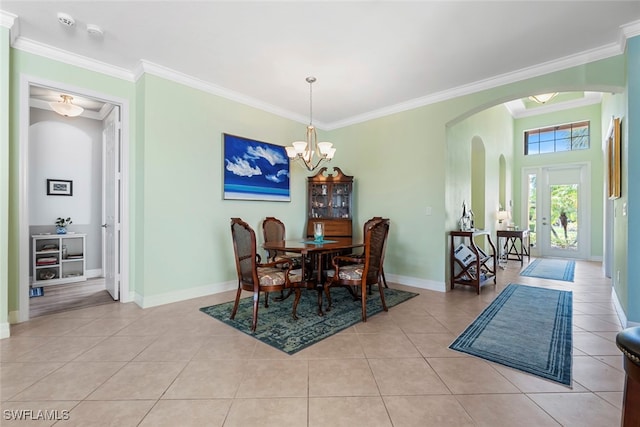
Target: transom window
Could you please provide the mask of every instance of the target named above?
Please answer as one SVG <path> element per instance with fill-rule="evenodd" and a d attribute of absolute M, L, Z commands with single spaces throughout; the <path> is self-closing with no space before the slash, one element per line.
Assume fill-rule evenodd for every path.
<path fill-rule="evenodd" d="M 524 136 L 524 155 L 532 155 L 559 152 L 588 149 L 590 148 L 590 121 L 582 121 L 578 122 L 551 126 L 549 127 L 525 131 Z"/>

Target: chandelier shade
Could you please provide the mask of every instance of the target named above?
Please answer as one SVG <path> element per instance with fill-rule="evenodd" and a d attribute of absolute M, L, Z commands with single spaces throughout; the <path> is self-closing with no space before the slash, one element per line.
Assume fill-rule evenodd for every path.
<path fill-rule="evenodd" d="M 59 114 L 68 117 L 75 117 L 80 115 L 85 110 L 82 107 L 72 104 L 73 97 L 69 95 L 59 95 L 63 100 L 56 102 L 50 102 L 49 104 L 54 111 Z"/>
<path fill-rule="evenodd" d="M 309 171 L 314 171 L 321 163 L 330 161 L 334 157 L 336 150 L 331 142 L 318 142 L 317 132 L 312 121 L 312 84 L 316 81 L 316 77 L 307 77 L 306 80 L 309 84 L 310 88 L 310 122 L 306 129 L 305 141 L 295 141 L 289 146 L 285 147 L 288 157 L 292 160 L 298 160 Z"/>

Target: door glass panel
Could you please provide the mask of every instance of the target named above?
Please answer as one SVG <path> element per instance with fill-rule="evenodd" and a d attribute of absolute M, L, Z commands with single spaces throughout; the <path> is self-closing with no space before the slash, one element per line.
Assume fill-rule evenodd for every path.
<path fill-rule="evenodd" d="M 578 207 L 578 184 L 570 184 L 568 185 L 549 185 L 550 197 L 550 234 L 549 239 L 552 249 L 558 249 L 570 251 L 578 251 L 578 232 L 579 228 Z"/>
<path fill-rule="evenodd" d="M 530 246 L 532 247 L 536 247 L 537 238 L 536 229 L 537 214 L 536 213 L 537 179 L 537 174 L 528 174 L 528 204 L 527 208 L 528 216 L 528 222 Z"/>

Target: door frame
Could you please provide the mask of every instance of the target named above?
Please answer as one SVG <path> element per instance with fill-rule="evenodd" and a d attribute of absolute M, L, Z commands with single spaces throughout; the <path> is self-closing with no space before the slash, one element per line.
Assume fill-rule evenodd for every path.
<path fill-rule="evenodd" d="M 121 157 L 122 164 L 121 175 L 122 188 L 120 204 L 122 215 L 121 219 L 120 264 L 120 302 L 127 302 L 131 301 L 129 289 L 129 185 L 129 101 L 123 98 L 116 97 L 75 86 L 30 75 L 22 74 L 20 78 L 19 93 L 19 147 L 18 180 L 18 285 L 19 307 L 17 313 L 11 313 L 10 324 L 29 320 L 29 217 L 28 194 L 29 150 L 30 102 L 30 85 L 41 86 L 101 100 L 119 106 L 122 114 L 121 121 L 122 128 L 121 139 L 122 146 Z"/>
<path fill-rule="evenodd" d="M 588 162 L 574 162 L 541 166 L 523 167 L 521 173 L 521 205 L 520 220 L 522 224 L 528 224 L 528 211 L 526 208 L 528 205 L 528 189 L 529 184 L 528 175 L 534 172 L 537 176 L 536 199 L 539 206 L 542 197 L 540 179 L 544 171 L 550 171 L 555 169 L 580 168 L 580 190 L 578 203 L 581 214 L 580 225 L 580 234 L 581 242 L 580 249 L 572 255 L 569 251 L 561 256 L 568 258 L 591 260 L 591 233 L 586 224 L 591 224 L 591 182 L 589 178 L 591 175 L 591 164 Z M 543 257 L 540 242 L 540 238 L 538 233 L 536 240 L 536 247 L 531 248 L 531 255 L 537 257 Z M 536 205 L 536 233 L 544 229 L 541 225 L 542 218 L 541 213 Z M 548 186 L 548 179 L 543 185 Z"/>

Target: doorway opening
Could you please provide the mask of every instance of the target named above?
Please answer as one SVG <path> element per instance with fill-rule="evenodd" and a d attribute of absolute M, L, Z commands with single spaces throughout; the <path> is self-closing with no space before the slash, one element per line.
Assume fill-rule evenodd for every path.
<path fill-rule="evenodd" d="M 35 315 L 41 315 L 43 310 L 57 311 L 102 303 L 106 294 L 113 300 L 128 302 L 128 217 L 127 212 L 128 148 L 127 123 L 128 101 L 54 82 L 22 76 L 20 89 L 19 214 L 19 311 L 12 315 L 11 323 L 26 321 L 30 318 L 31 299 L 36 307 Z M 48 234 L 56 235 L 52 222 L 58 216 L 73 216 L 74 226 L 68 237 L 81 237 L 86 242 L 84 248 L 78 251 L 82 261 L 67 259 L 63 240 L 59 240 L 51 260 L 51 271 L 41 280 L 38 268 L 35 241 L 52 244 L 46 241 Z M 76 191 L 69 198 L 53 197 L 45 192 L 41 182 L 45 177 L 63 179 L 55 173 L 72 176 Z M 60 94 L 73 95 L 73 102 L 85 108 L 81 119 L 63 117 L 52 111 L 49 103 L 59 99 Z M 51 126 L 58 129 L 57 138 L 43 138 L 33 131 L 34 125 Z M 33 166 L 33 161 L 39 157 L 48 169 L 44 172 Z M 43 297 L 29 297 L 39 293 L 30 291 L 37 281 L 44 293 Z M 67 265 L 73 262 L 84 267 L 67 274 Z M 65 130 L 82 137 L 64 137 Z M 48 153 L 37 152 L 44 146 Z M 53 276 L 50 283 L 45 283 L 48 276 Z M 56 154 L 53 158 L 48 156 L 52 152 Z M 113 163 L 113 168 L 104 162 Z"/>

